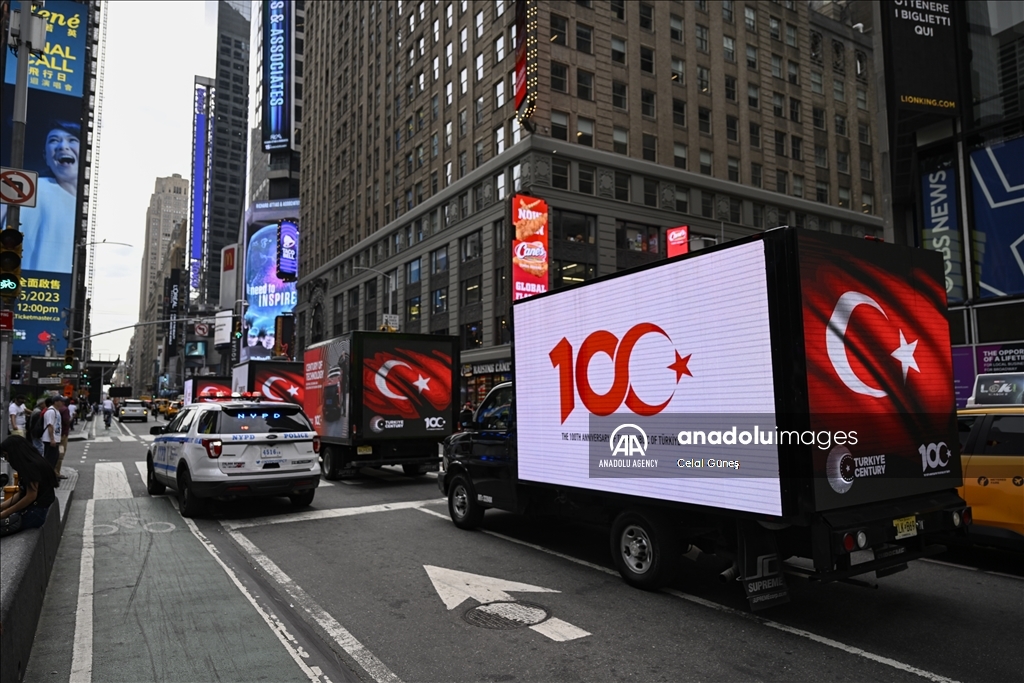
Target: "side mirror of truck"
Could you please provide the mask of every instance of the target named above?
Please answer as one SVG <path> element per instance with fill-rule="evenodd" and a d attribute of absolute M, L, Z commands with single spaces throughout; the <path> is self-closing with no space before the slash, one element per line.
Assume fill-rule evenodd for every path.
<path fill-rule="evenodd" d="M 150 428 L 150 435 L 159 435 L 165 433 L 165 426 L 154 426 Z"/>

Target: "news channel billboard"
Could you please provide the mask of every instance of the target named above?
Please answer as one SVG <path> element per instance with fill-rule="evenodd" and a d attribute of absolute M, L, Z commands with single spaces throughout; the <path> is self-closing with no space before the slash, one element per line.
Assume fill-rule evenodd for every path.
<path fill-rule="evenodd" d="M 983 299 L 1024 294 L 1024 136 L 988 145 L 970 152 L 970 160 L 973 186 L 974 222 L 973 242 L 977 296 Z"/>
<path fill-rule="evenodd" d="M 47 40 L 43 54 L 29 57 L 27 115 L 24 162 L 19 166 L 39 173 L 36 207 L 20 211 L 20 229 L 24 235 L 21 292 L 15 311 L 13 354 L 43 356 L 49 347 L 61 354 L 67 345 L 64 335 L 67 324 L 63 313 L 71 304 L 71 280 L 77 209 L 82 177 L 79 161 L 85 153 L 82 128 L 85 74 L 88 67 L 86 54 L 89 13 L 86 4 L 64 0 L 52 0 L 35 13 L 46 21 Z M 0 160 L 3 166 L 10 166 L 14 93 L 18 60 L 15 53 L 8 51 L 0 110 Z M 0 223 L 6 226 L 7 206 L 0 206 Z M 24 10 L 21 2 L 12 2 L 12 10 Z"/>
<path fill-rule="evenodd" d="M 193 119 L 192 178 L 191 195 L 191 223 L 189 256 L 190 290 L 197 295 L 200 291 L 200 281 L 203 263 L 204 241 L 208 217 L 207 206 L 213 154 L 214 100 L 215 88 L 209 79 L 197 77 L 194 86 Z"/>
<path fill-rule="evenodd" d="M 264 152 L 287 149 L 291 146 L 293 114 L 293 84 L 292 73 L 294 32 L 293 27 L 294 8 L 291 0 L 263 0 L 262 5 L 263 48 L 262 61 L 263 68 L 262 141 Z"/>
<path fill-rule="evenodd" d="M 243 273 L 244 297 L 248 305 L 242 323 L 242 344 L 239 362 L 272 358 L 275 339 L 275 320 L 278 316 L 293 313 L 298 298 L 296 281 L 283 281 L 278 273 L 279 223 L 286 220 L 297 225 L 299 210 L 299 199 L 281 199 L 254 203 L 246 212 Z"/>

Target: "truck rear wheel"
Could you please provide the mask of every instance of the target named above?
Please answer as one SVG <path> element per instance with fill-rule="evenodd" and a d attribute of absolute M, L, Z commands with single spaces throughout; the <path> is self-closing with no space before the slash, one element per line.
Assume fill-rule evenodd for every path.
<path fill-rule="evenodd" d="M 616 518 L 611 531 L 611 549 L 615 566 L 625 581 L 632 586 L 645 590 L 654 590 L 663 585 L 670 577 L 675 564 L 670 534 L 664 521 L 653 514 L 628 511 L 622 513 Z"/>
<path fill-rule="evenodd" d="M 323 463 L 322 470 L 323 476 L 326 480 L 337 480 L 339 477 L 340 462 L 336 451 L 335 446 L 323 444 Z"/>
<path fill-rule="evenodd" d="M 475 491 L 470 481 L 462 475 L 456 475 L 449 486 L 448 503 L 450 516 L 454 524 L 461 529 L 472 530 L 479 526 L 483 518 L 484 510 L 476 500 Z"/>

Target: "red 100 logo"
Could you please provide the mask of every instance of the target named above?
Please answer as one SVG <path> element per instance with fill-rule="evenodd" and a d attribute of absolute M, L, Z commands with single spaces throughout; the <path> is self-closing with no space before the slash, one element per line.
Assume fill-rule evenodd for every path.
<path fill-rule="evenodd" d="M 671 341 L 669 335 L 660 327 L 651 323 L 639 323 L 628 330 L 620 341 L 613 333 L 603 330 L 595 331 L 584 340 L 577 353 L 567 338 L 563 337 L 549 354 L 553 367 L 558 370 L 561 420 L 563 424 L 575 408 L 575 400 L 577 392 L 584 406 L 590 413 L 601 416 L 611 415 L 625 402 L 626 407 L 635 414 L 646 416 L 658 414 L 668 406 L 674 394 L 661 404 L 649 405 L 639 398 L 632 387 L 629 375 L 630 357 L 637 342 L 646 334 L 658 334 Z M 597 393 L 591 386 L 588 373 L 591 361 L 598 353 L 607 355 L 613 362 L 614 373 L 611 387 L 603 394 Z M 676 373 L 675 380 L 677 384 L 682 375 L 693 376 L 687 367 L 691 354 L 683 357 L 674 349 L 674 361 L 666 367 Z"/>

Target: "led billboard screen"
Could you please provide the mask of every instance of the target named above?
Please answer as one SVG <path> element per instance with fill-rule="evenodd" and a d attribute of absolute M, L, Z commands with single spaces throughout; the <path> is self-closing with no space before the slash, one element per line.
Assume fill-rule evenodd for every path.
<path fill-rule="evenodd" d="M 512 200 L 512 221 L 515 231 L 512 248 L 512 282 L 513 300 L 518 300 L 548 291 L 549 277 L 549 219 L 548 206 L 544 200 L 524 195 L 513 195 Z"/>
<path fill-rule="evenodd" d="M 970 153 L 974 207 L 973 249 L 975 256 L 976 295 L 985 298 L 1024 294 L 1024 136 L 988 145 Z"/>
<path fill-rule="evenodd" d="M 514 363 L 520 479 L 768 514 L 782 514 L 777 446 L 764 444 L 748 446 L 742 470 L 726 477 L 602 477 L 590 468 L 596 451 L 611 455 L 609 435 L 620 425 L 645 427 L 653 450 L 660 421 L 686 414 L 759 415 L 761 429 L 774 427 L 775 402 L 764 245 L 756 241 L 719 252 L 673 262 L 555 294 L 521 301 L 512 307 L 516 340 Z"/>
<path fill-rule="evenodd" d="M 191 206 L 191 225 L 189 255 L 190 287 L 193 292 L 199 292 L 204 252 L 207 216 L 207 203 L 213 154 L 214 88 L 206 79 L 196 79 L 194 90 Z"/>
<path fill-rule="evenodd" d="M 294 217 L 299 214 L 299 199 L 284 199 L 256 203 L 246 213 L 246 229 L 244 245 L 244 277 L 245 299 L 248 304 L 243 320 L 243 335 L 240 362 L 272 358 L 275 341 L 275 320 L 278 316 L 292 313 L 297 302 L 297 286 L 295 282 L 282 280 L 278 274 L 278 223 L 285 220 L 295 223 Z"/>
<path fill-rule="evenodd" d="M 19 166 L 39 173 L 36 207 L 20 209 L 20 229 L 24 235 L 21 277 L 21 294 L 15 308 L 13 354 L 43 356 L 49 350 L 60 354 L 66 347 L 64 332 L 67 326 L 63 313 L 71 304 L 71 276 L 81 178 L 79 161 L 82 153 L 82 121 L 85 74 L 88 67 L 86 56 L 86 37 L 88 33 L 88 8 L 85 4 L 60 0 L 52 0 L 36 12 L 47 24 L 47 41 L 42 55 L 29 57 L 28 94 L 24 162 Z M 11 166 L 10 157 L 17 55 L 10 51 L 7 56 L 0 114 L 0 165 Z M 0 207 L 0 224 L 7 226 L 7 205 Z M 11 9 L 24 11 L 23 3 L 13 2 Z"/>
<path fill-rule="evenodd" d="M 278 223 L 277 236 L 277 277 L 286 282 L 295 282 L 298 278 L 298 256 L 299 234 L 298 227 L 295 221 L 289 220 L 283 220 Z"/>
<path fill-rule="evenodd" d="M 262 135 L 263 148 L 265 152 L 289 148 L 292 123 L 292 79 L 293 3 L 289 0 L 263 0 L 262 5 L 263 48 L 262 61 L 263 70 Z"/>

